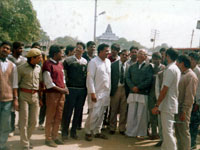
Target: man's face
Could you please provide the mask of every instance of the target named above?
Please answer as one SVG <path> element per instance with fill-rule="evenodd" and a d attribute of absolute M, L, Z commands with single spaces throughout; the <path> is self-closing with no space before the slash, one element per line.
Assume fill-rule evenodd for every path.
<path fill-rule="evenodd" d="M 75 49 L 71 51 L 69 51 L 68 56 L 71 56 L 75 54 Z"/>
<path fill-rule="evenodd" d="M 100 52 L 100 56 L 101 55 L 103 59 L 107 58 L 107 57 L 109 53 L 109 47 L 105 47 L 103 51 Z"/>
<path fill-rule="evenodd" d="M 0 57 L 6 58 L 11 52 L 11 47 L 9 45 L 5 44 L 1 46 L 0 49 Z"/>
<path fill-rule="evenodd" d="M 62 49 L 61 51 L 56 54 L 57 61 L 63 60 L 61 59 L 64 57 L 64 53 Z"/>
<path fill-rule="evenodd" d="M 152 62 L 155 66 L 159 66 L 161 62 L 161 59 L 157 58 L 152 58 Z"/>
<path fill-rule="evenodd" d="M 138 51 L 137 49 L 133 49 L 129 52 L 131 53 L 129 54 L 132 60 L 133 58 L 133 60 L 136 59 L 137 59 L 137 55 Z"/>
<path fill-rule="evenodd" d="M 142 61 L 146 60 L 146 53 L 143 51 L 139 51 L 137 57 L 137 58 L 139 62 L 144 62 Z"/>
<path fill-rule="evenodd" d="M 118 51 L 114 50 L 111 50 L 111 54 L 114 58 L 115 57 L 118 55 Z"/>
<path fill-rule="evenodd" d="M 128 59 L 128 55 L 129 57 L 128 52 L 129 51 L 125 51 L 120 54 L 120 59 L 122 63 L 126 62 Z"/>
<path fill-rule="evenodd" d="M 16 51 L 17 55 L 21 55 L 23 51 L 24 47 L 22 46 L 20 46 Z"/>
<path fill-rule="evenodd" d="M 197 62 L 192 58 L 194 57 L 189 57 L 190 59 L 191 67 L 194 68 L 197 64 Z"/>
<path fill-rule="evenodd" d="M 84 51 L 83 46 L 79 44 L 79 45 L 76 46 L 75 54 L 76 53 L 78 55 L 82 55 Z"/>
<path fill-rule="evenodd" d="M 89 53 L 93 53 L 95 51 L 96 47 L 96 45 L 89 45 L 91 46 L 87 47 L 87 49 Z"/>
<path fill-rule="evenodd" d="M 32 57 L 32 64 L 39 64 L 42 60 L 42 55 L 40 55 L 36 57 Z"/>

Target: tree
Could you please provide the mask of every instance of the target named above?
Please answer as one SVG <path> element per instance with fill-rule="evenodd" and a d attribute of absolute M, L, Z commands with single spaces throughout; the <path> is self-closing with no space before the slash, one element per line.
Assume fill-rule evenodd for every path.
<path fill-rule="evenodd" d="M 36 16 L 36 12 L 35 11 L 30 0 L 1 0 L 0 3 L 0 41 L 8 40 L 11 41 L 21 41 L 29 43 L 33 41 L 35 41 L 39 40 L 40 36 L 41 29 L 40 28 L 40 24 Z"/>
<path fill-rule="evenodd" d="M 129 50 L 131 46 L 135 46 L 139 48 L 145 48 L 145 46 L 142 46 L 140 43 L 133 40 L 131 41 L 127 41 L 127 39 L 125 38 L 120 38 L 119 40 L 115 41 L 115 43 L 120 44 L 122 50 L 123 49 L 128 49 Z"/>
<path fill-rule="evenodd" d="M 77 38 L 69 37 L 71 36 L 67 36 L 63 37 L 59 37 L 54 40 L 53 43 L 64 46 L 71 45 L 76 45 L 76 44 L 79 40 Z"/>
<path fill-rule="evenodd" d="M 151 47 L 150 51 L 153 52 L 160 52 L 158 51 L 162 48 L 164 48 L 168 49 L 169 47 L 166 43 L 162 43 L 164 44 L 159 45 L 154 48 L 154 51 Z"/>

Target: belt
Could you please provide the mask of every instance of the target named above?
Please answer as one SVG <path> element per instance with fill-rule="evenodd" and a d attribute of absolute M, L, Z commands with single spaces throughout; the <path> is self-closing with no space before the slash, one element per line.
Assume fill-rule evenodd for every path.
<path fill-rule="evenodd" d="M 26 93 L 29 93 L 34 94 L 38 92 L 38 90 L 29 89 L 21 88 L 20 90 Z"/>

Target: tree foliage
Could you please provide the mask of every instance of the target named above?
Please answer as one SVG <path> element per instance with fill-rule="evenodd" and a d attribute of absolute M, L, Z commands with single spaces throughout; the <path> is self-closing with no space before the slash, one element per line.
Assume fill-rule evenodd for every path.
<path fill-rule="evenodd" d="M 154 52 L 160 52 L 158 51 L 162 48 L 164 48 L 168 49 L 170 47 L 165 43 L 162 44 L 157 46 L 153 49 L 152 47 L 149 51 Z"/>
<path fill-rule="evenodd" d="M 5 40 L 14 41 L 21 41 L 29 43 L 30 42 L 39 40 L 41 31 L 40 26 L 40 24 L 36 16 L 36 12 L 33 8 L 32 4 L 30 0 L 1 0 L 0 3 L 0 39 L 1 41 Z"/>
<path fill-rule="evenodd" d="M 125 38 L 121 38 L 118 40 L 114 42 L 120 44 L 122 50 L 123 49 L 128 49 L 129 50 L 131 46 L 135 46 L 139 48 L 145 48 L 145 46 L 142 46 L 140 43 L 133 40 L 131 41 L 129 41 Z"/>
<path fill-rule="evenodd" d="M 69 37 L 71 36 L 67 36 L 63 37 L 59 37 L 54 40 L 53 43 L 64 46 L 71 45 L 76 45 L 76 44 L 79 40 L 77 38 Z"/>

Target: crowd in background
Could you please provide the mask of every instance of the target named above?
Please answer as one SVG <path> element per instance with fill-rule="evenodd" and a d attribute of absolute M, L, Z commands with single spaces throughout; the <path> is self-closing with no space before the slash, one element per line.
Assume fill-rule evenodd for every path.
<path fill-rule="evenodd" d="M 25 45 L 21 42 L 15 42 L 11 43 L 6 41 L 1 43 L 0 48 L 0 150 L 6 150 L 10 148 L 5 145 L 9 136 L 13 136 L 15 131 L 15 123 L 18 123 L 20 134 L 20 144 L 24 150 L 32 149 L 31 136 L 39 119 L 39 129 L 45 129 L 45 145 L 52 147 L 56 147 L 63 144 L 70 137 L 75 140 L 80 139 L 76 131 L 84 128 L 86 141 L 92 141 L 93 138 L 108 139 L 107 135 L 101 132 L 107 127 L 110 135 L 114 135 L 117 132 L 123 136 L 134 137 L 142 140 L 147 137 L 152 140 L 161 139 L 155 146 L 160 147 L 164 150 L 188 150 L 196 148 L 196 142 L 200 120 L 200 86 L 199 82 L 200 78 L 200 69 L 198 66 L 199 58 L 199 54 L 195 52 L 185 55 L 180 55 L 175 49 L 171 48 L 167 49 L 163 48 L 149 56 L 146 50 L 133 46 L 129 50 L 125 49 L 121 50 L 120 45 L 115 43 L 110 46 L 106 44 L 100 44 L 96 49 L 96 42 L 90 41 L 86 44 L 77 41 L 76 46 L 70 45 L 64 47 L 57 45 L 51 45 L 47 55 L 41 51 L 41 47 L 39 43 L 35 42 L 25 56 L 21 56 Z M 82 119 L 85 102 L 88 104 L 88 114 L 87 119 L 83 127 Z M 19 120 L 15 120 L 16 116 L 16 111 L 19 111 Z M 57 134 L 61 129 L 61 137 Z"/>

